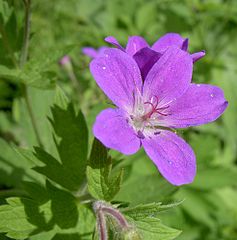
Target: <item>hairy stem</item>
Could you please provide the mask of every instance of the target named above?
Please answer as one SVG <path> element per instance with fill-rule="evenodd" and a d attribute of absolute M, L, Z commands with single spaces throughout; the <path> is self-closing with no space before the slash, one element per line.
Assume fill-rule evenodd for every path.
<path fill-rule="evenodd" d="M 30 36 L 31 20 L 31 0 L 23 0 L 25 7 L 25 22 L 24 37 L 22 49 L 20 59 L 20 68 L 24 68 L 23 67 L 26 62 L 28 57 L 29 43 Z M 43 147 L 43 145 L 40 136 L 36 121 L 31 104 L 30 97 L 29 99 L 28 89 L 26 85 L 23 86 L 23 91 L 27 109 L 32 123 L 33 129 L 35 133 L 36 139 L 39 145 L 39 146 Z"/>
<path fill-rule="evenodd" d="M 106 214 L 107 214 L 116 220 L 118 224 L 119 224 L 121 228 L 128 228 L 129 226 L 128 222 L 127 221 L 123 215 L 117 210 L 113 208 L 107 207 L 102 207 L 102 211 Z"/>
<path fill-rule="evenodd" d="M 125 217 L 116 209 L 111 205 L 110 205 L 105 202 L 101 201 L 96 201 L 98 202 L 94 202 L 93 207 L 96 214 L 97 224 L 97 229 L 99 232 L 100 240 L 107 240 L 106 218 L 106 216 L 108 216 L 115 220 L 122 231 L 127 230 L 131 227 L 130 226 L 127 221 Z"/>
<path fill-rule="evenodd" d="M 101 209 L 98 209 L 97 212 L 97 228 L 99 232 L 99 239 L 102 240 L 108 240 L 107 231 L 106 222 L 105 215 L 104 217 L 103 213 Z"/>

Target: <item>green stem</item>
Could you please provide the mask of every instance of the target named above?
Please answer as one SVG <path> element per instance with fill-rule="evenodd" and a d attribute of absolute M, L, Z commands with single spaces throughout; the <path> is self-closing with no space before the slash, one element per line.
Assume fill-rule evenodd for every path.
<path fill-rule="evenodd" d="M 43 144 L 41 140 L 39 132 L 36 121 L 33 111 L 30 101 L 28 93 L 28 89 L 26 85 L 24 85 L 24 90 L 23 88 L 24 94 L 24 96 L 26 104 L 27 109 L 32 123 L 33 128 L 35 133 L 36 139 L 39 145 L 39 146 L 43 148 Z"/>
<path fill-rule="evenodd" d="M 31 0 L 23 0 L 25 7 L 25 27 L 23 44 L 20 59 L 20 68 L 24 68 L 23 67 L 27 60 L 28 56 L 29 43 L 30 35 L 31 21 L 31 10 L 30 12 L 31 4 Z M 24 85 L 23 88 L 24 96 L 26 104 L 27 109 L 32 123 L 33 128 L 35 133 L 36 139 L 40 147 L 44 147 L 43 146 L 40 136 L 36 121 L 31 104 L 30 97 L 29 99 L 28 89 L 26 85 Z"/>
<path fill-rule="evenodd" d="M 31 26 L 30 22 L 31 18 L 31 14 L 30 10 L 31 4 L 31 0 L 23 0 L 25 7 L 25 25 L 24 38 L 23 45 L 21 53 L 20 62 L 20 68 L 22 68 L 26 62 L 27 61 L 29 45 L 30 31 Z"/>

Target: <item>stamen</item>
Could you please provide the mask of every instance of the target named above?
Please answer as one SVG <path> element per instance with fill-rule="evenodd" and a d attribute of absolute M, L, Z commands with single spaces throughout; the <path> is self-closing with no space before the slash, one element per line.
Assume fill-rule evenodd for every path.
<path fill-rule="evenodd" d="M 169 108 L 169 106 L 165 106 L 163 107 L 157 108 L 159 101 L 158 97 L 156 96 L 153 97 L 157 100 L 156 101 L 154 105 L 152 102 L 144 102 L 144 104 L 148 104 L 151 105 L 152 108 L 151 111 L 144 115 L 142 118 L 145 120 L 151 117 L 153 113 L 157 113 L 163 116 L 167 116 L 170 114 L 166 114 L 161 111 L 165 110 Z"/>

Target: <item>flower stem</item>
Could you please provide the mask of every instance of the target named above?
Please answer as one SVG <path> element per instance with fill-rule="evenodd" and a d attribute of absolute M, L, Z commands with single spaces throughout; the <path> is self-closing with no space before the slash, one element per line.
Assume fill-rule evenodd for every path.
<path fill-rule="evenodd" d="M 28 90 L 27 86 L 23 86 L 24 96 L 26 104 L 27 109 L 32 123 L 33 129 L 35 133 L 36 139 L 39 145 L 39 146 L 43 148 L 43 146 L 40 136 L 36 121 L 33 111 L 30 101 L 29 97 Z"/>
<path fill-rule="evenodd" d="M 128 228 L 129 226 L 129 225 L 124 216 L 117 210 L 113 208 L 107 207 L 103 207 L 102 210 L 104 213 L 109 215 L 115 219 L 117 221 L 121 228 Z"/>
<path fill-rule="evenodd" d="M 111 205 L 110 205 L 105 202 L 101 201 L 96 201 L 98 202 L 94 202 L 93 207 L 96 214 L 97 224 L 97 228 L 99 232 L 100 240 L 107 240 L 107 239 L 106 218 L 104 217 L 108 216 L 114 219 L 117 223 L 122 231 L 125 231 L 129 229 L 131 227 L 130 226 L 124 216 L 116 209 Z"/>
<path fill-rule="evenodd" d="M 20 68 L 22 69 L 27 60 L 28 56 L 29 44 L 30 35 L 31 23 L 31 0 L 23 0 L 25 7 L 25 24 L 23 44 L 20 59 Z M 36 139 L 40 147 L 44 147 L 43 146 L 40 136 L 36 121 L 31 104 L 30 97 L 29 99 L 28 89 L 26 85 L 24 85 L 23 88 L 23 95 L 25 99 L 27 109 L 32 123 L 33 129 L 35 133 Z"/>
<path fill-rule="evenodd" d="M 27 61 L 29 45 L 30 32 L 31 24 L 31 10 L 30 12 L 31 4 L 31 0 L 23 0 L 25 7 L 25 21 L 24 28 L 25 26 L 24 36 L 23 45 L 21 53 L 20 62 L 20 68 L 22 68 L 26 62 Z"/>

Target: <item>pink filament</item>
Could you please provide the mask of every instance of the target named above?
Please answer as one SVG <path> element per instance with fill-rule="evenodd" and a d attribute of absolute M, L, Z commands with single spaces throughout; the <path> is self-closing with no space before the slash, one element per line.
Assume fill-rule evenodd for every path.
<path fill-rule="evenodd" d="M 169 108 L 169 106 L 158 108 L 157 108 L 159 101 L 158 103 L 158 98 L 159 97 L 155 96 L 156 100 L 155 106 L 153 103 L 149 102 L 145 102 L 144 104 L 148 104 L 152 106 L 152 107 L 151 111 L 144 115 L 143 118 L 145 120 L 149 118 L 154 114 L 152 113 L 157 113 L 163 116 L 167 116 L 169 114 L 162 113 L 162 111 L 168 108 Z"/>

